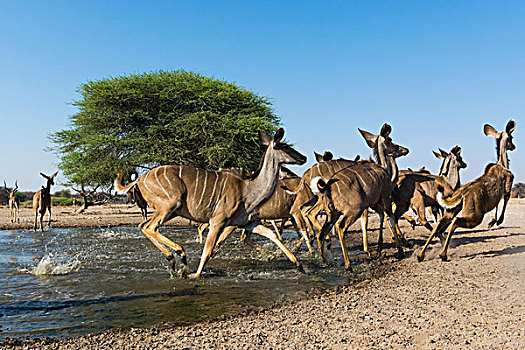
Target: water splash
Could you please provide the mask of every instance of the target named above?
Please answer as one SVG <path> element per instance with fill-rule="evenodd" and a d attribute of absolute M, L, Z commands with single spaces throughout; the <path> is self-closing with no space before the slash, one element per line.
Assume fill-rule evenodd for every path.
<path fill-rule="evenodd" d="M 32 274 L 37 275 L 65 275 L 78 271 L 80 266 L 81 262 L 78 255 L 71 257 L 66 257 L 56 256 L 52 254 L 46 254 L 40 261 L 37 265 L 32 272 Z"/>

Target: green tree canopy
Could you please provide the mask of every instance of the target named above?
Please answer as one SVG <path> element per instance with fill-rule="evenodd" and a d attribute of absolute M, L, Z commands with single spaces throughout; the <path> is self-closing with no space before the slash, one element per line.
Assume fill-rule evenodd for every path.
<path fill-rule="evenodd" d="M 258 130 L 272 135 L 280 125 L 280 119 L 274 114 L 268 99 L 233 84 L 194 73 L 179 70 L 170 72 L 162 71 L 91 81 L 82 85 L 79 90 L 81 98 L 72 104 L 78 108 L 78 112 L 70 117 L 70 128 L 50 134 L 49 138 L 56 145 L 52 148 L 61 158 L 59 167 L 71 185 L 85 186 L 110 185 L 114 178 L 114 170 L 119 169 L 127 173 L 134 171 L 139 166 L 151 167 L 163 164 L 181 164 L 210 169 L 235 166 L 250 170 L 256 169 L 263 150 L 258 140 Z"/>

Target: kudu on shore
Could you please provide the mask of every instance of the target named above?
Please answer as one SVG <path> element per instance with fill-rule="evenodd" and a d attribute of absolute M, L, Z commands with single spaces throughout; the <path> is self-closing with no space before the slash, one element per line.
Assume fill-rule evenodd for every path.
<path fill-rule="evenodd" d="M 398 202 L 408 197 L 412 194 L 409 205 L 416 214 L 419 222 L 431 232 L 433 227 L 427 222 L 425 208 L 430 207 L 436 224 L 443 210 L 437 201 L 437 186 L 440 185 L 445 189 L 444 194 L 447 195 L 461 186 L 459 171 L 467 167 L 461 155 L 461 148 L 456 144 L 449 153 L 439 148 L 439 152 L 432 151 L 437 158 L 443 160 L 438 175 L 432 175 L 429 171 L 422 169 L 415 171 L 401 171 L 397 189 L 393 197 L 397 197 Z M 404 214 L 402 216 L 415 226 L 415 220 Z M 399 211 L 404 213 L 403 208 L 395 211 L 395 216 L 399 218 Z M 400 204 L 402 208 L 405 204 Z"/>
<path fill-rule="evenodd" d="M 504 214 L 510 195 L 514 176 L 508 168 L 509 164 L 507 152 L 515 149 L 512 134 L 515 128 L 515 121 L 510 119 L 504 132 L 498 132 L 491 126 L 485 123 L 484 130 L 485 135 L 495 137 L 497 147 L 497 164 L 491 163 L 486 166 L 484 174 L 473 181 L 462 186 L 449 196 L 442 196 L 444 190 L 439 186 L 438 200 L 446 209 L 444 215 L 435 226 L 426 242 L 417 257 L 419 261 L 423 260 L 427 248 L 435 235 L 443 232 L 449 227 L 447 236 L 440 254 L 440 259 L 447 261 L 447 250 L 452 234 L 458 227 L 473 228 L 481 223 L 486 213 L 496 208 L 499 202 L 503 199 L 503 208 L 498 220 L 497 211 L 489 227 L 496 223 L 499 225 L 503 222 Z"/>
<path fill-rule="evenodd" d="M 163 252 L 174 270 L 175 259 L 168 247 L 180 255 L 183 271 L 187 270 L 186 252 L 180 245 L 166 238 L 158 232 L 159 225 L 176 216 L 181 216 L 197 222 L 209 222 L 210 230 L 206 239 L 198 269 L 191 277 L 196 278 L 200 276 L 206 263 L 209 259 L 220 235 L 228 236 L 237 226 L 271 239 L 302 272 L 302 266 L 296 258 L 281 242 L 273 231 L 257 223 L 254 218 L 258 209 L 273 193 L 277 184 L 279 171 L 283 163 L 303 165 L 307 158 L 282 141 L 284 130 L 279 128 L 273 139 L 261 133 L 260 140 L 267 148 L 261 160 L 259 168 L 250 179 L 243 179 L 229 173 L 199 169 L 193 167 L 172 165 L 160 166 L 146 173 L 130 184 L 125 186 L 115 181 L 115 187 L 120 192 L 126 192 L 133 186 L 137 185 L 146 201 L 153 208 L 154 213 L 150 218 L 139 225 L 140 230 Z"/>
<path fill-rule="evenodd" d="M 378 136 L 365 131 L 359 130 L 376 157 L 379 164 L 368 161 L 361 161 L 346 167 L 334 173 L 331 177 L 326 179 L 319 177 L 314 178 L 310 184 L 313 191 L 320 194 L 320 200 L 323 205 L 328 217 L 320 232 L 317 236 L 319 246 L 322 247 L 324 238 L 334 224 L 338 235 L 346 268 L 351 271 L 351 264 L 344 240 L 344 235 L 346 231 L 363 213 L 367 208 L 371 208 L 380 215 L 380 246 L 382 242 L 382 224 L 385 212 L 389 216 L 390 229 L 394 237 L 400 257 L 404 255 L 402 245 L 395 224 L 392 209 L 391 193 L 395 186 L 398 176 L 398 169 L 394 158 L 408 154 L 408 149 L 393 143 L 390 137 L 391 129 L 390 125 L 385 122 Z M 321 261 L 326 264 L 324 256 L 321 248 Z"/>
<path fill-rule="evenodd" d="M 15 221 L 20 222 L 19 211 L 20 202 L 19 198 L 15 195 L 18 189 L 18 185 L 16 180 L 15 183 L 15 187 L 11 190 L 8 189 L 5 180 L 4 182 L 4 189 L 8 192 L 9 196 L 8 203 L 10 211 L 10 222 L 14 224 Z"/>
<path fill-rule="evenodd" d="M 43 218 L 47 210 L 49 213 L 48 227 L 51 223 L 51 196 L 50 192 L 51 190 L 51 186 L 55 184 L 53 179 L 58 175 L 58 171 L 50 176 L 45 175 L 43 172 L 39 174 L 47 180 L 46 185 L 36 192 L 33 197 L 33 210 L 35 214 L 34 226 L 33 230 L 36 231 L 37 229 L 37 223 L 39 223 L 40 230 L 43 231 Z M 40 214 L 40 219 L 37 218 Z"/>

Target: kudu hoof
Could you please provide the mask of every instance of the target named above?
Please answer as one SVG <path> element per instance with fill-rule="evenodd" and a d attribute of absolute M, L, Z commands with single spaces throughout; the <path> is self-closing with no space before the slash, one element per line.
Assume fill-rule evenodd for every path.
<path fill-rule="evenodd" d="M 302 265 L 297 265 L 296 268 L 300 273 L 306 274 L 306 273 Z"/>
<path fill-rule="evenodd" d="M 448 261 L 448 258 L 446 254 L 444 255 L 440 254 L 440 257 L 442 261 Z"/>
<path fill-rule="evenodd" d="M 170 255 L 166 257 L 166 258 L 170 264 L 171 269 L 174 273 L 176 271 L 175 266 L 175 258 L 172 253 L 171 255 L 170 253 Z"/>
<path fill-rule="evenodd" d="M 418 262 L 422 262 L 424 259 L 424 255 L 418 254 L 417 257 Z"/>

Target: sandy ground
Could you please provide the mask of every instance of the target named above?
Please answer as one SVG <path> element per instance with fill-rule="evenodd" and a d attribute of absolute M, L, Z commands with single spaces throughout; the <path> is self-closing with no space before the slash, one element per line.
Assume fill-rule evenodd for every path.
<path fill-rule="evenodd" d="M 386 257 L 372 260 L 370 272 L 366 276 L 335 288 L 290 296 L 271 307 L 252 310 L 239 310 L 239 315 L 222 317 L 218 320 L 185 327 L 171 327 L 167 325 L 147 329 L 115 330 L 68 339 L 10 339 L 0 344 L 0 348 L 49 349 L 164 349 L 450 349 L 525 349 L 525 201 L 511 200 L 503 226 L 487 231 L 490 215 L 486 215 L 484 223 L 474 230 L 458 230 L 451 243 L 448 262 L 442 262 L 437 256 L 440 250 L 439 241 L 434 242 L 424 262 L 418 263 L 414 255 L 423 244 L 429 233 L 419 225 L 413 232 L 406 224 L 402 225 L 412 246 L 405 259 L 398 261 L 393 257 L 394 247 L 389 244 Z M 350 234 L 348 245 L 357 245 L 359 234 Z M 122 217 L 133 216 L 123 211 L 115 215 L 120 224 Z M 372 234 L 371 242 L 375 242 L 377 234 Z M 76 218 L 77 224 L 84 219 Z"/>
<path fill-rule="evenodd" d="M 72 206 L 58 207 L 52 207 L 51 227 L 97 227 L 120 226 L 136 226 L 142 221 L 140 211 L 137 206 L 129 204 L 115 204 L 113 205 L 94 206 L 88 208 L 84 213 L 78 214 L 75 213 L 78 208 Z M 20 208 L 20 222 L 10 223 L 10 211 L 6 205 L 0 208 L 0 230 L 23 229 L 33 229 L 35 216 L 32 208 Z M 167 225 L 187 226 L 192 224 L 189 220 L 181 218 L 175 218 L 167 223 Z M 44 225 L 47 225 L 49 217 L 47 212 L 44 217 Z M 152 214 L 151 210 L 148 215 Z"/>

